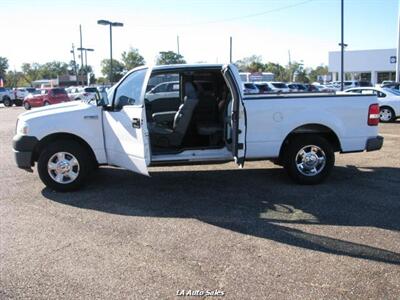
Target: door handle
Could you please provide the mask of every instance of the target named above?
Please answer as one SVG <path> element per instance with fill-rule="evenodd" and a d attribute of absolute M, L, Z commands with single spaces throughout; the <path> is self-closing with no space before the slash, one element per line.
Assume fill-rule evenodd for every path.
<path fill-rule="evenodd" d="M 132 127 L 135 128 L 140 128 L 141 124 L 141 120 L 138 118 L 133 118 L 132 121 Z"/>

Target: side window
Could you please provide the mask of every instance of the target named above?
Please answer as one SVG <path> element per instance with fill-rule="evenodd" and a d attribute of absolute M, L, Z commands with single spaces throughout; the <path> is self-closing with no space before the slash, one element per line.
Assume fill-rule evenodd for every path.
<path fill-rule="evenodd" d="M 162 83 L 158 85 L 151 91 L 156 94 L 158 93 L 162 93 L 167 91 L 167 84 L 163 83 Z"/>
<path fill-rule="evenodd" d="M 376 95 L 376 91 L 375 90 L 371 90 L 367 89 L 369 90 L 362 90 L 362 94 L 367 95 Z"/>
<path fill-rule="evenodd" d="M 141 95 L 147 70 L 148 69 L 142 69 L 132 73 L 127 77 L 123 81 L 118 87 L 115 93 L 114 100 L 114 104 L 116 108 L 121 109 L 123 106 L 128 105 L 141 104 L 142 102 Z"/>
<path fill-rule="evenodd" d="M 382 98 L 386 97 L 386 94 L 382 92 L 378 91 L 377 92 L 377 96 L 378 98 Z"/>
<path fill-rule="evenodd" d="M 149 104 L 151 105 L 146 105 L 146 109 L 149 116 L 155 113 L 163 112 L 168 111 L 177 111 L 181 103 L 180 86 L 180 75 L 177 73 L 153 73 L 149 80 L 148 85 L 146 90 L 148 91 L 145 95 L 145 103 Z"/>

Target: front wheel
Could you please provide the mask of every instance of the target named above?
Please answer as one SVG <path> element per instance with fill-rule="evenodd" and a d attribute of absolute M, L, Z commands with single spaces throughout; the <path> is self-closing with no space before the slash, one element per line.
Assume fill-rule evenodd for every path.
<path fill-rule="evenodd" d="M 12 106 L 12 102 L 10 98 L 8 97 L 4 97 L 3 102 L 4 106 L 6 107 L 10 107 Z"/>
<path fill-rule="evenodd" d="M 51 104 L 47 101 L 45 101 L 44 104 L 44 106 L 47 106 Z"/>
<path fill-rule="evenodd" d="M 380 122 L 386 123 L 389 122 L 393 122 L 395 119 L 395 114 L 392 108 L 388 107 L 381 107 L 380 110 Z"/>
<path fill-rule="evenodd" d="M 39 175 L 43 183 L 48 187 L 54 190 L 64 192 L 76 190 L 83 185 L 91 169 L 91 158 L 87 150 L 76 141 L 57 141 L 48 145 L 40 154 L 37 167 Z"/>
<path fill-rule="evenodd" d="M 333 148 L 331 144 L 323 137 L 316 135 L 303 135 L 292 138 L 289 143 L 286 153 L 285 162 L 284 166 L 289 176 L 297 183 L 310 185 L 311 184 L 317 184 L 323 182 L 330 173 L 334 165 L 335 159 Z"/>
<path fill-rule="evenodd" d="M 30 106 L 29 102 L 26 101 L 26 103 L 25 101 L 23 105 L 26 110 L 30 110 L 31 108 L 31 104 Z"/>

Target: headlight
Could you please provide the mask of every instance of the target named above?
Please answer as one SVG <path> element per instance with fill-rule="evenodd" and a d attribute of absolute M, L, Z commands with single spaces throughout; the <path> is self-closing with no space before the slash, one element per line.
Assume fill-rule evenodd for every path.
<path fill-rule="evenodd" d="M 17 134 L 24 135 L 28 134 L 29 127 L 27 123 L 24 121 L 18 120 L 17 123 Z"/>

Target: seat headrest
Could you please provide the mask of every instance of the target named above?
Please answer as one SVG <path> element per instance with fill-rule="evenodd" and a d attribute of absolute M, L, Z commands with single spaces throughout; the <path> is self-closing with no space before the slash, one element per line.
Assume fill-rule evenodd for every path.
<path fill-rule="evenodd" d="M 192 82 L 186 82 L 185 85 L 185 95 L 188 99 L 192 99 L 197 98 L 197 95 L 196 90 Z"/>

